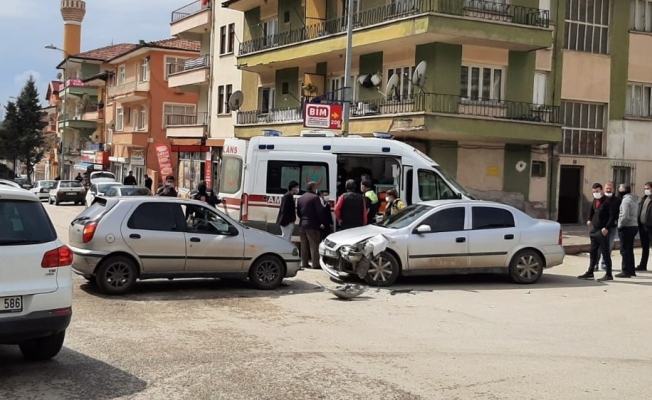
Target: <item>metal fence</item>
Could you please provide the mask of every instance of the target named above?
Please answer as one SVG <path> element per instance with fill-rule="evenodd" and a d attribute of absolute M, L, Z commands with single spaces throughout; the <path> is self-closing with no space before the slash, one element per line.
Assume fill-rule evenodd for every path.
<path fill-rule="evenodd" d="M 196 115 L 180 114 L 167 114 L 165 117 L 167 127 L 176 126 L 186 126 L 203 125 L 207 125 L 208 121 L 208 112 L 201 112 Z"/>
<path fill-rule="evenodd" d="M 167 67 L 169 76 L 187 71 L 204 68 L 210 67 L 211 61 L 211 57 L 209 53 L 205 55 L 194 59 L 185 60 L 171 63 L 168 63 Z"/>
<path fill-rule="evenodd" d="M 173 23 L 190 16 L 198 13 L 206 9 L 211 8 L 211 1 L 207 2 L 207 4 L 203 5 L 201 0 L 197 0 L 172 12 L 171 17 L 171 23 Z"/>

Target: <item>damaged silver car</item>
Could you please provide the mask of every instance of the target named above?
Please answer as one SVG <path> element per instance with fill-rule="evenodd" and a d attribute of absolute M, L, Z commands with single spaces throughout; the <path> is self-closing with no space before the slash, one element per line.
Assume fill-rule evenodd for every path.
<path fill-rule="evenodd" d="M 523 284 L 537 283 L 545 268 L 562 264 L 565 255 L 561 240 L 561 228 L 558 222 L 534 219 L 513 207 L 499 203 L 468 200 L 439 200 L 410 205 L 400 212 L 377 224 L 337 232 L 328 236 L 320 245 L 320 263 L 323 270 L 332 277 L 337 279 L 347 275 L 353 275 L 365 280 L 367 284 L 375 286 L 390 286 L 402 275 L 408 276 L 483 273 L 505 273 L 515 282 Z"/>

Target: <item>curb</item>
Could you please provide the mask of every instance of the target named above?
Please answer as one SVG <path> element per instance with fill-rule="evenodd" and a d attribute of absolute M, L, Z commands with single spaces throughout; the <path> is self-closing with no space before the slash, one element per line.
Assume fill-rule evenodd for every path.
<path fill-rule="evenodd" d="M 563 245 L 566 255 L 575 255 L 583 253 L 588 253 L 590 250 L 590 242 L 585 244 Z M 614 243 L 614 250 L 620 250 L 620 243 L 618 239 Z M 640 239 L 635 239 L 634 248 L 640 248 Z"/>

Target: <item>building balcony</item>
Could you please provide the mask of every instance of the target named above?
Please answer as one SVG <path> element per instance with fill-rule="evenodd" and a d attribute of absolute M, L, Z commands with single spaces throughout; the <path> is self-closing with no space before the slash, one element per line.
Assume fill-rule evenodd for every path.
<path fill-rule="evenodd" d="M 480 0 L 402 0 L 389 5 L 368 9 L 354 14 L 354 26 L 353 45 L 357 55 L 382 50 L 392 46 L 404 47 L 437 42 L 462 45 L 474 45 L 518 51 L 531 51 L 552 46 L 552 35 L 549 11 L 540 9 Z M 332 53 L 341 54 L 346 45 L 347 17 L 339 17 L 301 28 L 266 36 L 257 37 L 239 44 L 238 67 L 257 72 L 256 68 L 260 69 L 273 63 L 276 68 L 284 68 L 299 59 L 313 58 L 317 60 Z"/>
<path fill-rule="evenodd" d="M 197 0 L 172 12 L 171 17 L 171 35 L 182 39 L 193 40 L 200 40 L 202 35 L 210 31 L 212 22 L 212 1 L 205 1 Z"/>
<path fill-rule="evenodd" d="M 453 95 L 425 93 L 413 95 L 405 99 L 388 99 L 384 98 L 355 103 L 351 110 L 351 133 L 360 134 L 370 134 L 377 131 L 388 132 L 400 132 L 402 136 L 424 139 L 501 141 L 513 143 L 527 143 L 531 144 L 557 142 L 561 141 L 560 107 L 509 101 L 489 101 L 468 99 Z M 301 107 L 271 110 L 267 112 L 255 111 L 242 111 L 237 113 L 236 132 L 237 137 L 248 137 L 260 135 L 261 130 L 270 129 L 282 130 L 288 136 L 298 135 L 303 128 L 303 116 Z"/>
<path fill-rule="evenodd" d="M 108 87 L 108 97 L 112 100 L 124 103 L 139 101 L 147 99 L 150 86 L 149 82 L 143 82 L 136 80 Z"/>
<path fill-rule="evenodd" d="M 64 85 L 61 89 L 59 93 L 59 98 L 62 99 L 65 97 L 76 97 L 80 98 L 85 95 L 91 96 L 92 97 L 97 95 L 98 88 L 96 86 L 87 84 L 78 79 L 71 78 L 65 81 Z"/>
<path fill-rule="evenodd" d="M 85 121 L 89 121 L 100 122 L 104 120 L 104 105 L 96 102 L 82 106 L 80 109 L 81 115 L 81 119 Z"/>
<path fill-rule="evenodd" d="M 203 56 L 198 58 L 176 63 L 172 63 L 168 65 L 168 87 L 173 88 L 179 88 L 185 91 L 197 91 L 197 86 L 208 85 L 210 80 L 210 71 L 211 57 L 209 53 Z"/>
<path fill-rule="evenodd" d="M 208 112 L 203 112 L 196 115 L 171 114 L 165 115 L 166 127 L 166 138 L 201 138 L 206 137 L 209 119 L 209 115 Z"/>

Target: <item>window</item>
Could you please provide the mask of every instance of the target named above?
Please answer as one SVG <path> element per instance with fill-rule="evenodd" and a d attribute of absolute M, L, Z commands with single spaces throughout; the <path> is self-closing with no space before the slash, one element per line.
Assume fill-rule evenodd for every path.
<path fill-rule="evenodd" d="M 603 156 L 603 134 L 605 126 L 605 118 L 606 104 L 570 102 L 562 101 L 561 109 L 563 126 L 562 131 L 562 139 L 561 154 Z"/>
<path fill-rule="evenodd" d="M 220 85 L 218 88 L 218 114 L 227 114 L 231 113 L 231 110 L 229 104 L 230 97 L 232 93 L 232 85 Z"/>
<path fill-rule="evenodd" d="M 139 110 L 136 108 L 132 108 L 131 111 L 131 116 L 130 123 L 132 127 L 133 128 L 137 128 L 137 127 L 139 124 L 138 119 L 139 121 Z"/>
<path fill-rule="evenodd" d="M 121 107 L 117 108 L 116 109 L 116 113 L 115 130 L 118 131 L 122 131 L 124 128 L 124 109 Z"/>
<path fill-rule="evenodd" d="M 174 126 L 175 122 L 187 120 L 189 116 L 196 117 L 196 106 L 188 104 L 166 104 L 164 108 L 164 117 L 163 126 L 165 127 L 169 124 Z"/>
<path fill-rule="evenodd" d="M 504 209 L 492 207 L 478 207 L 474 206 L 472 209 L 472 229 L 474 230 L 511 228 L 515 227 L 514 215 L 509 211 Z"/>
<path fill-rule="evenodd" d="M 111 188 L 105 193 L 105 197 L 116 197 L 117 195 L 117 190 L 115 188 Z"/>
<path fill-rule="evenodd" d="M 418 170 L 418 180 L 419 196 L 421 201 L 425 201 L 447 199 L 455 199 L 459 197 L 444 181 L 440 176 L 430 171 L 424 170 Z"/>
<path fill-rule="evenodd" d="M 388 218 L 378 223 L 379 226 L 391 229 L 401 229 L 408 226 L 432 210 L 431 206 L 416 204 L 408 206 L 400 212 L 392 215 Z"/>
<path fill-rule="evenodd" d="M 231 111 L 229 103 L 231 95 L 232 95 L 232 85 L 230 85 L 232 84 L 226 85 L 225 93 L 224 102 L 225 113 L 229 114 Z"/>
<path fill-rule="evenodd" d="M 118 77 L 117 84 L 120 85 L 125 84 L 126 78 L 126 66 L 123 65 L 118 68 Z"/>
<path fill-rule="evenodd" d="M 652 32 L 652 0 L 631 0 L 630 17 L 630 28 L 635 31 L 648 32 Z"/>
<path fill-rule="evenodd" d="M 415 68 L 414 66 L 410 67 L 403 67 L 391 68 L 387 70 L 387 83 L 394 74 L 400 75 L 399 76 L 398 84 L 394 94 L 386 93 L 387 97 L 394 98 L 400 100 L 409 100 L 413 93 L 413 85 L 411 81 Z"/>
<path fill-rule="evenodd" d="M 610 0 L 567 0 L 565 20 L 565 34 L 563 48 L 568 50 L 601 54 L 608 54 L 608 38 L 610 6 Z"/>
<path fill-rule="evenodd" d="M 143 203 L 136 208 L 129 219 L 127 224 L 128 228 L 136 230 L 145 230 L 171 232 L 178 231 L 176 217 L 180 211 L 179 205 L 167 203 Z"/>
<path fill-rule="evenodd" d="M 613 182 L 615 186 L 616 190 L 620 184 L 629 184 L 633 185 L 634 181 L 633 176 L 634 168 L 630 166 L 619 166 L 613 166 Z"/>
<path fill-rule="evenodd" d="M 264 47 L 273 47 L 278 46 L 278 17 L 270 20 L 263 22 L 263 43 Z"/>
<path fill-rule="evenodd" d="M 147 110 L 145 106 L 141 106 L 140 109 L 140 115 L 138 119 L 137 129 L 140 130 L 144 130 L 146 126 L 146 122 Z"/>
<path fill-rule="evenodd" d="M 465 228 L 465 207 L 455 207 L 438 211 L 437 211 L 423 221 L 421 225 L 429 225 L 432 233 L 463 231 Z"/>
<path fill-rule="evenodd" d="M 142 82 L 146 82 L 148 81 L 149 67 L 149 58 L 145 58 L 141 60 L 140 69 L 140 81 Z"/>
<path fill-rule="evenodd" d="M 222 157 L 222 166 L 220 178 L 220 184 L 219 193 L 232 194 L 236 193 L 240 190 L 242 181 L 243 161 L 241 158 L 226 156 Z"/>
<path fill-rule="evenodd" d="M 186 218 L 187 230 L 189 232 L 207 234 L 230 235 L 230 224 L 219 215 L 206 207 L 194 205 L 182 205 L 182 209 Z"/>
<path fill-rule="evenodd" d="M 648 118 L 652 117 L 652 109 L 651 98 L 652 86 L 648 84 L 635 84 L 631 83 L 627 85 L 626 110 L 626 115 L 629 116 L 643 118 Z"/>
<path fill-rule="evenodd" d="M 57 237 L 56 232 L 45 210 L 40 202 L 32 201 L 8 200 L 0 200 L 0 246 L 14 246 L 24 244 L 39 244 L 53 242 Z"/>
<path fill-rule="evenodd" d="M 461 82 L 460 97 L 465 99 L 489 101 L 491 100 L 498 101 L 503 101 L 503 71 L 502 67 L 475 66 L 463 65 L 461 75 Z"/>
<path fill-rule="evenodd" d="M 329 189 L 328 172 L 328 164 L 319 162 L 303 162 L 281 161 L 268 161 L 267 170 L 266 194 L 284 194 L 287 190 L 288 185 L 293 180 L 299 182 L 301 191 L 305 191 L 308 183 L 311 181 L 317 182 L 317 190 Z"/>
<path fill-rule="evenodd" d="M 220 29 L 220 54 L 224 54 L 226 53 L 227 41 L 227 26 L 221 26 Z"/>
<path fill-rule="evenodd" d="M 538 105 L 542 105 L 546 104 L 547 94 L 547 90 L 548 72 L 536 72 L 534 76 L 533 104 Z"/>
<path fill-rule="evenodd" d="M 327 97 L 329 100 L 333 100 L 344 101 L 345 76 L 340 77 L 328 79 L 327 88 L 329 92 Z M 358 91 L 358 86 L 355 76 L 351 76 L 350 79 L 351 80 L 352 98 L 354 102 L 357 101 Z"/>
<path fill-rule="evenodd" d="M 531 164 L 531 177 L 535 177 L 542 178 L 546 177 L 547 170 L 545 161 L 541 161 L 533 160 Z"/>
<path fill-rule="evenodd" d="M 184 58 L 166 57 L 166 64 L 164 72 L 165 80 L 168 80 L 168 75 L 183 71 L 185 62 L 188 59 Z"/>
<path fill-rule="evenodd" d="M 225 86 L 221 85 L 218 88 L 218 114 L 224 114 L 225 108 Z"/>
<path fill-rule="evenodd" d="M 259 107 L 260 113 L 264 114 L 268 113 L 275 108 L 275 87 L 260 87 L 259 90 Z"/>
<path fill-rule="evenodd" d="M 228 53 L 234 53 L 235 37 L 235 25 L 236 24 L 232 23 L 228 25 Z"/>

